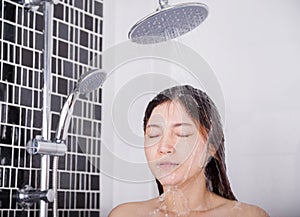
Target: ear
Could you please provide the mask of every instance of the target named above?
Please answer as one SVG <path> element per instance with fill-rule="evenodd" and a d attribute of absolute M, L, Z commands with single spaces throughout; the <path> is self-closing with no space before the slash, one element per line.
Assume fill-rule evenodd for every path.
<path fill-rule="evenodd" d="M 206 166 L 210 159 L 211 158 L 215 156 L 216 151 L 213 145 L 212 144 L 208 144 L 208 148 L 207 146 L 206 149 L 202 154 L 200 158 L 199 163 L 200 168 L 202 168 L 206 167 Z"/>
<path fill-rule="evenodd" d="M 216 150 L 213 144 L 208 144 L 208 155 L 214 157 L 216 153 Z"/>
<path fill-rule="evenodd" d="M 208 164 L 211 159 L 212 158 L 214 157 L 216 153 L 216 149 L 215 148 L 212 144 L 208 144 L 207 151 L 201 156 L 199 164 L 201 168 L 205 168 L 207 164 Z"/>

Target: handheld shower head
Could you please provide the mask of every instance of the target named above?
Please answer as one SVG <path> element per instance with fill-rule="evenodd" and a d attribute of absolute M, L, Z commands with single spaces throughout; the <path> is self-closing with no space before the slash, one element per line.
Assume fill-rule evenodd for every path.
<path fill-rule="evenodd" d="M 77 85 L 75 89 L 77 92 L 78 90 L 80 94 L 85 94 L 90 92 L 96 89 L 101 86 L 106 78 L 106 73 L 103 71 L 99 69 L 92 69 L 94 70 L 90 70 L 82 75 L 78 81 Z"/>
<path fill-rule="evenodd" d="M 98 88 L 102 85 L 106 78 L 106 73 L 103 71 L 99 69 L 92 69 L 94 70 L 90 70 L 81 76 L 76 86 L 72 92 L 68 97 L 61 111 L 60 117 L 56 133 L 56 142 L 60 142 L 66 138 L 70 121 L 73 111 L 74 105 L 76 101 L 80 94 L 86 94 Z"/>
<path fill-rule="evenodd" d="M 159 0 L 160 6 L 157 11 L 147 16 L 136 23 L 129 31 L 128 38 L 133 42 L 141 44 L 150 44 L 157 43 L 173 39 L 182 35 L 192 30 L 198 26 L 207 18 L 208 14 L 208 8 L 206 5 L 199 3 L 188 3 L 169 6 L 167 0 Z"/>

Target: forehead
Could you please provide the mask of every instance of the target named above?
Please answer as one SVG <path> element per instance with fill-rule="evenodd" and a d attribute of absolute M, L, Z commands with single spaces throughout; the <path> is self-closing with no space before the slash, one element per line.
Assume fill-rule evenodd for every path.
<path fill-rule="evenodd" d="M 194 121 L 186 111 L 185 107 L 179 102 L 177 101 L 168 101 L 161 104 L 154 108 L 151 114 L 149 121 L 149 123 L 158 122 L 178 123 L 182 123 L 182 122 L 194 124 Z"/>

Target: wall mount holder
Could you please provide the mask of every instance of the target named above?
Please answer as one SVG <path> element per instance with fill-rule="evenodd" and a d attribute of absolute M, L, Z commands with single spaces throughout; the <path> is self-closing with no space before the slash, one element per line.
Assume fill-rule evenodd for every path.
<path fill-rule="evenodd" d="M 55 142 L 44 140 L 42 136 L 38 135 L 36 137 L 28 142 L 26 148 L 28 153 L 32 155 L 39 154 L 43 155 L 58 156 L 64 156 L 67 150 L 67 147 L 64 140 L 56 140 L 56 142 Z M 16 194 L 17 201 L 20 206 L 24 209 L 27 209 L 33 205 L 31 204 L 38 202 L 42 200 L 46 202 L 47 203 L 52 203 L 54 200 L 55 196 L 55 192 L 53 189 L 49 189 L 42 191 L 37 189 L 33 189 L 31 186 L 27 185 L 23 188 L 18 190 Z"/>
<path fill-rule="evenodd" d="M 25 185 L 24 188 L 18 190 L 16 195 L 18 204 L 24 209 L 27 209 L 35 203 L 40 201 L 41 200 L 42 200 L 48 203 L 52 203 L 54 200 L 54 191 L 51 189 L 43 191 L 34 189 L 30 186 L 29 185 Z"/>
<path fill-rule="evenodd" d="M 61 140 L 56 140 L 55 142 L 44 140 L 42 136 L 38 135 L 36 137 L 28 142 L 26 148 L 28 153 L 33 155 L 38 154 L 56 156 L 64 156 L 67 151 L 67 147 L 65 141 Z"/>
<path fill-rule="evenodd" d="M 58 4 L 59 2 L 59 0 L 23 0 L 23 3 L 24 7 L 30 10 L 34 11 L 38 10 L 41 5 L 45 2 L 49 2 L 53 4 Z"/>

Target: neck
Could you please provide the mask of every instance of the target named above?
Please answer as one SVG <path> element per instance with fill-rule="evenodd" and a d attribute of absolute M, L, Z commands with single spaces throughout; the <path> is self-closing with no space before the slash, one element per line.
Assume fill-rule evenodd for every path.
<path fill-rule="evenodd" d="M 191 178 L 183 183 L 179 184 L 175 186 L 163 186 L 164 190 L 164 194 L 160 196 L 161 205 L 161 209 L 177 213 L 184 213 L 189 212 L 193 210 L 207 210 L 211 208 L 212 203 L 212 199 L 213 193 L 207 190 L 206 186 L 205 177 L 203 173 Z"/>

